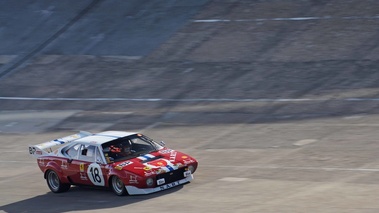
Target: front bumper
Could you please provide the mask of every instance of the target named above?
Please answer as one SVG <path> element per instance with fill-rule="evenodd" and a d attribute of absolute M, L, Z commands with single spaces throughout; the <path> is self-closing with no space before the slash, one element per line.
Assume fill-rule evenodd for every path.
<path fill-rule="evenodd" d="M 153 188 L 138 188 L 134 186 L 125 186 L 127 191 L 129 195 L 137 195 L 148 194 L 164 190 L 178 186 L 191 181 L 192 179 L 193 181 L 193 176 L 191 173 L 191 175 L 186 177 L 186 178 L 167 184 L 163 185 Z"/>

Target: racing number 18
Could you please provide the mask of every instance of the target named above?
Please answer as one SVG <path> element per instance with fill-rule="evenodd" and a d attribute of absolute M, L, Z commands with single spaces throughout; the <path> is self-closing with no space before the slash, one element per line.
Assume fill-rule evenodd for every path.
<path fill-rule="evenodd" d="M 99 174 L 99 170 L 100 169 L 96 168 L 91 167 L 90 170 L 90 172 L 92 176 L 92 178 L 95 182 L 100 183 L 101 183 L 101 178 Z"/>
<path fill-rule="evenodd" d="M 104 186 L 105 184 L 105 183 L 102 171 L 100 165 L 96 163 L 91 163 L 87 169 L 87 174 L 91 182 L 95 185 L 100 186 Z"/>

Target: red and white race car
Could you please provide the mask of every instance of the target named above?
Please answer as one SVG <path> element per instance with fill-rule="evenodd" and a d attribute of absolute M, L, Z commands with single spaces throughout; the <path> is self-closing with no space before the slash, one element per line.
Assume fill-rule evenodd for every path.
<path fill-rule="evenodd" d="M 108 131 L 95 134 L 83 131 L 76 134 L 57 139 L 29 147 L 29 153 L 37 159 L 38 166 L 44 174 L 48 186 L 52 192 L 57 193 L 68 191 L 71 185 L 83 185 L 109 187 L 119 196 L 126 195 L 147 194 L 163 190 L 189 182 L 193 179 L 193 173 L 197 170 L 198 163 L 194 158 L 181 152 L 164 147 L 164 142 L 158 143 L 140 133 L 135 133 L 119 131 Z"/>

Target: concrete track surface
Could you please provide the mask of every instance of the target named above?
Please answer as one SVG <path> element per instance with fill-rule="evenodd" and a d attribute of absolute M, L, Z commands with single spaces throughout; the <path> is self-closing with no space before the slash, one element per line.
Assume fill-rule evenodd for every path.
<path fill-rule="evenodd" d="M 140 0 L 120 1 L 110 0 L 26 1 L 0 0 L 0 212 L 37 212 L 41 213 L 82 212 L 251 212 L 278 213 L 312 212 L 323 213 L 334 212 L 379 213 L 379 162 L 377 155 L 379 148 L 379 71 L 379 0 Z M 28 156 L 27 148 L 29 144 L 35 144 L 74 133 L 79 130 L 93 131 L 114 130 L 141 131 L 154 139 L 165 141 L 169 147 L 183 151 L 197 158 L 200 163 L 193 182 L 170 190 L 145 196 L 116 197 L 111 191 L 82 187 L 72 187 L 68 193 L 54 194 L 49 191 L 35 160 Z"/>

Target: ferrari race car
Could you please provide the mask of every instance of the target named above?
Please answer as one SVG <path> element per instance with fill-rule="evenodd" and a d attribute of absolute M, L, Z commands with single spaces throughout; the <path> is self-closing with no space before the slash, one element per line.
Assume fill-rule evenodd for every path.
<path fill-rule="evenodd" d="M 119 131 L 109 131 L 97 133 L 91 133 L 82 131 L 76 134 L 35 145 L 29 147 L 29 154 L 37 158 L 37 162 L 39 167 L 44 174 L 47 184 L 52 192 L 57 193 L 68 191 L 71 185 L 83 185 L 107 187 L 111 188 L 117 196 L 128 195 L 147 194 L 167 189 L 189 182 L 193 179 L 193 173 L 197 170 L 198 162 L 192 157 L 180 152 L 165 147 L 163 142 L 157 143 L 143 134 Z"/>

